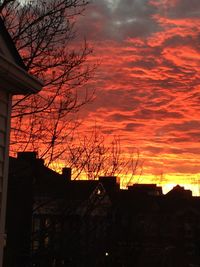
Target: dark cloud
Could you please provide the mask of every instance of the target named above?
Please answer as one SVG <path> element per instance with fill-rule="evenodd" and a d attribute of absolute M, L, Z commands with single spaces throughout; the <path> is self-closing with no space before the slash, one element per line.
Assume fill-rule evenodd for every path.
<path fill-rule="evenodd" d="M 136 112 L 134 117 L 138 119 L 145 120 L 165 120 L 169 118 L 179 118 L 177 119 L 183 118 L 183 115 L 180 113 L 166 110 L 162 109 L 158 110 L 148 109 L 143 109 L 138 112 Z"/>
<path fill-rule="evenodd" d="M 79 27 L 80 31 L 90 39 L 95 40 L 112 40 L 123 41 L 127 38 L 132 37 L 138 37 L 147 36 L 161 27 L 157 24 L 152 17 L 156 10 L 154 6 L 148 4 L 148 0 L 122 0 L 116 1 L 103 0 L 99 1 L 95 0 L 90 4 L 84 18 L 81 18 L 79 22 Z"/>
<path fill-rule="evenodd" d="M 115 113 L 107 117 L 107 120 L 110 121 L 116 121 L 120 122 L 123 121 L 132 120 L 133 118 L 133 116 L 121 114 L 119 113 Z"/>
<path fill-rule="evenodd" d="M 101 90 L 100 88 L 96 94 L 96 98 L 94 102 L 89 106 L 90 110 L 95 110 L 97 113 L 99 109 L 103 108 L 108 110 L 109 111 L 116 111 L 116 106 L 118 111 L 128 111 L 137 110 L 141 104 L 142 101 L 143 100 L 135 96 L 135 90 L 125 90 L 121 89 L 111 90 Z M 115 117 L 116 119 L 116 114 Z M 123 115 L 126 116 L 128 115 Z"/>
<path fill-rule="evenodd" d="M 169 36 L 165 41 L 164 39 L 163 47 L 178 47 L 189 46 L 194 47 L 194 44 L 198 46 L 196 47 L 199 47 L 199 35 L 195 36 L 188 35 L 184 36 L 179 35 L 177 34 L 178 35 L 173 35 Z"/>
<path fill-rule="evenodd" d="M 126 124 L 126 125 L 124 129 L 122 130 L 130 132 L 129 131 L 131 132 L 140 127 L 143 127 L 144 125 L 140 123 L 130 123 Z"/>
<path fill-rule="evenodd" d="M 172 18 L 200 18 L 200 1 L 198 0 L 189 0 L 191 1 L 185 0 L 179 0 L 175 6 L 171 7 L 168 8 L 168 16 Z"/>
<path fill-rule="evenodd" d="M 179 132 L 183 133 L 181 132 L 188 133 L 186 132 L 191 131 L 196 129 L 200 129 L 200 121 L 194 120 L 190 120 L 192 121 L 184 121 L 180 123 L 170 123 L 163 127 L 162 126 L 162 131 L 167 133 L 172 132 Z M 194 134 L 193 132 L 192 134 Z"/>
<path fill-rule="evenodd" d="M 176 173 L 184 174 L 188 172 L 189 169 L 190 173 L 191 174 L 195 174 L 199 172 L 200 166 L 200 162 L 197 164 L 192 164 L 190 161 L 189 163 L 183 162 L 178 163 L 180 164 L 174 165 L 172 162 L 171 169 L 172 171 Z M 192 178 L 191 176 L 191 181 L 188 182 L 192 182 Z"/>
<path fill-rule="evenodd" d="M 166 150 L 167 152 L 167 153 L 175 155 L 184 155 L 187 151 L 185 149 L 181 148 L 170 148 Z"/>
<path fill-rule="evenodd" d="M 150 152 L 154 155 L 159 154 L 164 151 L 164 148 L 163 147 L 153 146 L 146 146 L 145 149 L 146 150 Z"/>

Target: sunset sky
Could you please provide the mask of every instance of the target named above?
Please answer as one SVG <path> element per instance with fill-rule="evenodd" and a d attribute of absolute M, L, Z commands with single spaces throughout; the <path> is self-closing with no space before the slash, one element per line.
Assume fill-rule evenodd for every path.
<path fill-rule="evenodd" d="M 79 21 L 78 26 L 79 31 L 93 47 L 94 51 L 91 61 L 100 62 L 94 78 L 87 86 L 96 89 L 96 96 L 95 101 L 86 107 L 80 115 L 87 127 L 96 125 L 100 127 L 105 134 L 119 136 L 126 151 L 130 151 L 136 147 L 140 150 L 141 157 L 144 162 L 143 171 L 143 182 L 160 182 L 170 184 L 184 184 L 197 183 L 200 179 L 200 105 L 200 0 L 93 0 Z"/>

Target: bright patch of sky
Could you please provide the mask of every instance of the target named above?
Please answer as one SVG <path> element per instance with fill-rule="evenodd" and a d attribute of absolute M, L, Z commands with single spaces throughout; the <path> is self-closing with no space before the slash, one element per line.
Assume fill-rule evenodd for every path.
<path fill-rule="evenodd" d="M 107 5 L 113 12 L 115 10 L 120 2 L 120 0 L 106 0 Z"/>
<path fill-rule="evenodd" d="M 124 24 L 129 24 L 138 20 L 135 18 L 127 18 L 129 19 L 119 20 L 114 21 L 114 25 L 120 26 Z"/>

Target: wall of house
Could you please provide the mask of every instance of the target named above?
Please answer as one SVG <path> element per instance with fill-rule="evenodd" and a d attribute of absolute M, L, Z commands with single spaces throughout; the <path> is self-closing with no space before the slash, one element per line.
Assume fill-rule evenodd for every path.
<path fill-rule="evenodd" d="M 5 221 L 6 202 L 7 188 L 8 166 L 8 152 L 10 125 L 10 119 L 11 101 L 10 96 L 6 90 L 2 90 L 1 87 L 1 83 L 0 86 L 0 267 L 1 265 L 3 249 L 6 239 L 4 231 Z"/>
<path fill-rule="evenodd" d="M 8 103 L 9 95 L 4 91 L 0 90 L 0 192 L 2 192 L 3 180 L 3 175 L 5 159 L 5 155 L 6 151 L 5 152 L 6 147 L 7 129 L 8 108 Z"/>

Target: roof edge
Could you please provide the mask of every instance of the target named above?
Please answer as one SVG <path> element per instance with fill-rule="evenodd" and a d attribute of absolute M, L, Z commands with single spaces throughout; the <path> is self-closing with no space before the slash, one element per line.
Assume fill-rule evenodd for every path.
<path fill-rule="evenodd" d="M 4 22 L 0 16 L 0 32 L 2 33 L 2 37 L 3 37 L 8 47 L 10 52 L 12 55 L 17 65 L 18 65 L 23 69 L 27 71 L 28 70 L 16 47 L 15 46 L 15 45 L 4 23 Z"/>

